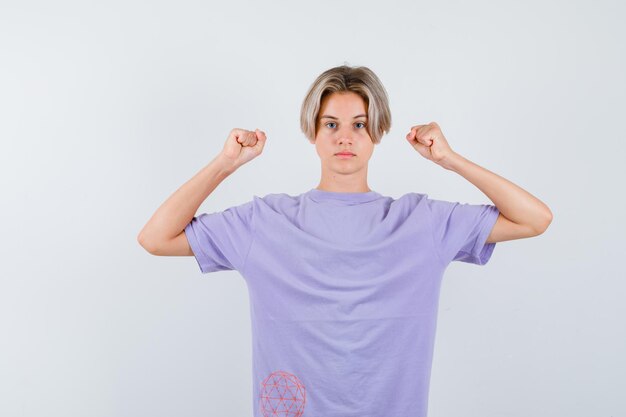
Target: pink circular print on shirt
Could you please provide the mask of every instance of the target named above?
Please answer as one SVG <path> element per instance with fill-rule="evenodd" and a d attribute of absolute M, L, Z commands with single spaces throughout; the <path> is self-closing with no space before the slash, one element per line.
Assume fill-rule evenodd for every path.
<path fill-rule="evenodd" d="M 295 375 L 284 371 L 279 370 L 273 372 L 261 383 L 260 392 L 260 407 L 263 417 L 299 417 L 303 415 L 306 399 L 305 387 Z"/>

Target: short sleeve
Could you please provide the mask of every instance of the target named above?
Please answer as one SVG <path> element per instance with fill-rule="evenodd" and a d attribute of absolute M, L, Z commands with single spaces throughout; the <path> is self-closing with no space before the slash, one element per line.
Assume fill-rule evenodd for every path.
<path fill-rule="evenodd" d="M 237 270 L 242 271 L 253 239 L 253 201 L 231 207 L 221 212 L 203 213 L 192 219 L 184 229 L 186 236 L 202 273 L 214 272 L 224 270 Z"/>
<path fill-rule="evenodd" d="M 435 248 L 443 261 L 446 265 L 453 261 L 458 261 L 482 265 L 486 264 L 494 251 L 496 243 L 485 243 L 496 221 L 500 212 L 495 205 L 487 204 L 471 204 L 429 199 L 427 201 L 431 216 Z"/>

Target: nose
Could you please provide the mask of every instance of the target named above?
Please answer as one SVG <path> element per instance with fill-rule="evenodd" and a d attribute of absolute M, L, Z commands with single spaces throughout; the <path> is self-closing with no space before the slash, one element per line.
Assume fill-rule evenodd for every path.
<path fill-rule="evenodd" d="M 340 144 L 348 143 L 351 144 L 353 140 L 353 134 L 349 128 L 345 128 L 339 131 L 338 142 Z"/>
<path fill-rule="evenodd" d="M 340 145 L 347 144 L 352 144 L 352 139 L 351 137 L 341 136 L 338 141 L 338 142 Z"/>

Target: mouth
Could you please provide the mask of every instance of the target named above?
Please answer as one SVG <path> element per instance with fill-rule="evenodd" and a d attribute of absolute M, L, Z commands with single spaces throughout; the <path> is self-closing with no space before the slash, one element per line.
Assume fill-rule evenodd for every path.
<path fill-rule="evenodd" d="M 347 152 L 348 153 L 342 152 L 343 153 L 338 153 L 334 155 L 341 156 L 355 156 L 355 154 Z"/>

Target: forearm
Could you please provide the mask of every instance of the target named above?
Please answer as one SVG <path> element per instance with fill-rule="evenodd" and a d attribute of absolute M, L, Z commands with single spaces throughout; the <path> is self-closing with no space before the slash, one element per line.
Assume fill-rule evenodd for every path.
<path fill-rule="evenodd" d="M 447 169 L 459 174 L 480 189 L 494 204 L 506 218 L 518 224 L 526 225 L 539 232 L 543 232 L 552 220 L 552 214 L 547 205 L 525 190 L 506 179 L 480 166 L 456 153 L 441 165 Z"/>
<path fill-rule="evenodd" d="M 219 154 L 208 164 L 172 194 L 156 211 L 138 235 L 138 241 L 144 246 L 152 246 L 175 237 L 181 233 L 194 216 L 202 203 L 224 179 L 235 171 Z"/>

